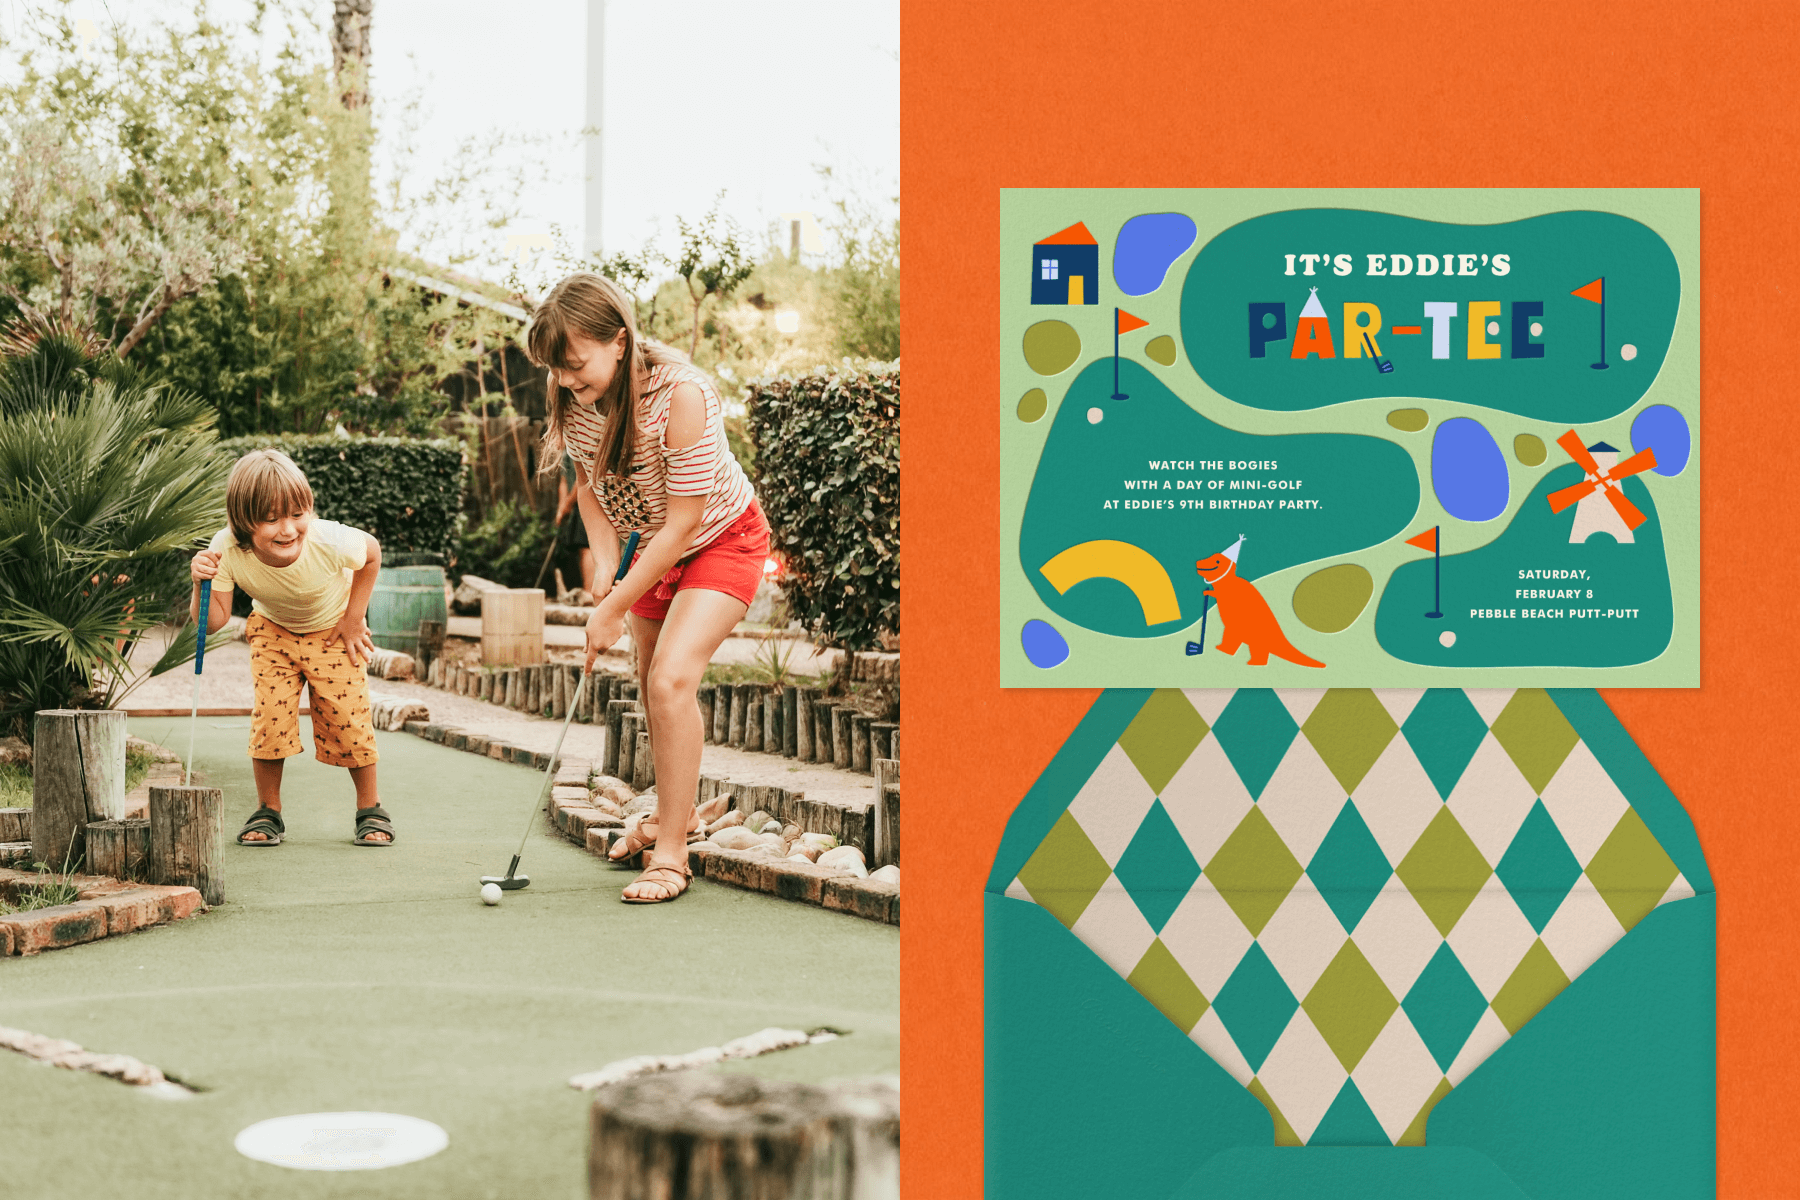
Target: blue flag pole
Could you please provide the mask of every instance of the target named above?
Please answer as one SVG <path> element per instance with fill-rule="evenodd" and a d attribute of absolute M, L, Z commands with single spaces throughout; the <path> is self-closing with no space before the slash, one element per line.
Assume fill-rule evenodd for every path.
<path fill-rule="evenodd" d="M 1443 616 L 1441 609 L 1441 527 L 1434 527 L 1433 545 L 1434 553 L 1434 610 L 1425 614 L 1427 618 L 1437 619 Z"/>
<path fill-rule="evenodd" d="M 1115 306 L 1114 331 L 1114 367 L 1115 383 L 1114 392 L 1110 398 L 1116 400 L 1128 399 L 1128 396 L 1121 391 L 1119 379 L 1119 327 L 1120 323 L 1119 316 L 1120 310 Z"/>
<path fill-rule="evenodd" d="M 1591 369 L 1600 370 L 1610 369 L 1606 356 L 1605 319 L 1606 294 L 1604 275 L 1600 279 L 1601 288 L 1600 311 L 1600 361 L 1590 365 Z"/>

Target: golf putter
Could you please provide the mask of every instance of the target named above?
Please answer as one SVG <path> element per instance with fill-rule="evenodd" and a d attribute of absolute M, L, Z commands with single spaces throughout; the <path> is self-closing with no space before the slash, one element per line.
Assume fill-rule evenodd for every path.
<path fill-rule="evenodd" d="M 513 856 L 505 877 L 484 876 L 479 880 L 482 885 L 495 884 L 503 890 L 518 890 L 529 886 L 530 876 L 518 874 L 517 869 L 538 810 L 542 808 L 551 788 L 557 763 L 566 734 L 583 695 L 591 672 L 585 668 L 580 676 L 576 690 L 570 701 L 561 731 L 549 759 L 536 805 L 531 811 L 517 851 Z M 638 530 L 630 534 L 614 579 L 615 584 L 627 573 L 641 535 Z"/>
<path fill-rule="evenodd" d="M 197 627 L 197 651 L 195 660 L 192 711 L 190 725 L 190 744 L 183 786 L 192 786 L 192 769 L 200 683 L 208 625 L 210 620 L 210 601 L 211 579 L 201 580 Z"/>

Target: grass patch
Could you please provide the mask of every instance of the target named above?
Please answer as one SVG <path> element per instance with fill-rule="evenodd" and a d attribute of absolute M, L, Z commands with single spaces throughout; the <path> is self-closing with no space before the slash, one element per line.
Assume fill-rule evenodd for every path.
<path fill-rule="evenodd" d="M 37 864 L 37 878 L 31 881 L 14 883 L 9 890 L 18 899 L 14 902 L 0 894 L 0 916 L 32 911 L 73 903 L 79 898 L 79 890 L 72 881 L 71 862 L 66 858 L 61 873 L 53 873 L 43 864 Z"/>
<path fill-rule="evenodd" d="M 79 898 L 79 890 L 69 878 L 40 869 L 37 881 L 16 884 L 19 902 L 15 904 L 0 898 L 0 915 L 10 915 L 73 903 Z"/>
<path fill-rule="evenodd" d="M 28 764 L 0 764 L 0 808 L 31 808 L 33 803 L 33 780 L 31 768 Z M 128 744 L 126 750 L 125 792 L 129 793 L 142 783 L 156 759 L 155 754 L 145 747 Z"/>
<path fill-rule="evenodd" d="M 0 808 L 22 808 L 31 806 L 33 793 L 32 775 L 29 766 L 22 764 L 0 764 Z"/>
<path fill-rule="evenodd" d="M 709 664 L 702 676 L 702 685 L 756 683 L 768 685 L 773 682 L 770 669 L 759 663 L 735 663 L 731 664 Z M 782 672 L 781 681 L 785 686 L 804 687 L 821 687 L 826 685 L 829 679 L 827 675 L 814 676 Z"/>

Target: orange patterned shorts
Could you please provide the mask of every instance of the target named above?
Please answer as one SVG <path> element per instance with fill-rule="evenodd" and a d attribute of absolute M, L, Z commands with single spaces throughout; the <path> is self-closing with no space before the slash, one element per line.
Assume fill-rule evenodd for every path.
<path fill-rule="evenodd" d="M 253 759 L 277 760 L 302 754 L 298 718 L 301 685 L 308 685 L 316 758 L 330 766 L 359 767 L 374 764 L 378 758 L 365 668 L 354 665 L 342 643 L 324 644 L 331 630 L 302 635 L 293 633 L 257 612 L 246 621 L 245 636 L 252 650 L 252 670 L 255 692 L 249 752 Z"/>

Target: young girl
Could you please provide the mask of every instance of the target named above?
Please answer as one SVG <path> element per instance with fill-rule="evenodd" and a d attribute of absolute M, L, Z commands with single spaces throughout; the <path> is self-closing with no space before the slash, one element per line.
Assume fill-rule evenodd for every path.
<path fill-rule="evenodd" d="M 721 400 L 709 376 L 667 346 L 637 337 L 629 298 L 605 277 L 579 272 L 558 283 L 534 315 L 527 339 L 532 361 L 549 369 L 547 419 L 540 462 L 555 471 L 565 451 L 577 464 L 576 500 L 594 555 L 596 608 L 587 625 L 587 667 L 622 635 L 628 612 L 658 783 L 656 812 L 615 845 L 611 857 L 624 858 L 652 845 L 647 868 L 621 895 L 626 902 L 653 903 L 676 899 L 688 888 L 687 835 L 696 823 L 695 805 L 703 736 L 697 696 L 700 679 L 717 648 L 744 616 L 762 577 L 770 533 L 750 483 L 727 446 Z M 639 530 L 640 550 L 628 573 L 615 584 L 620 536 Z"/>

